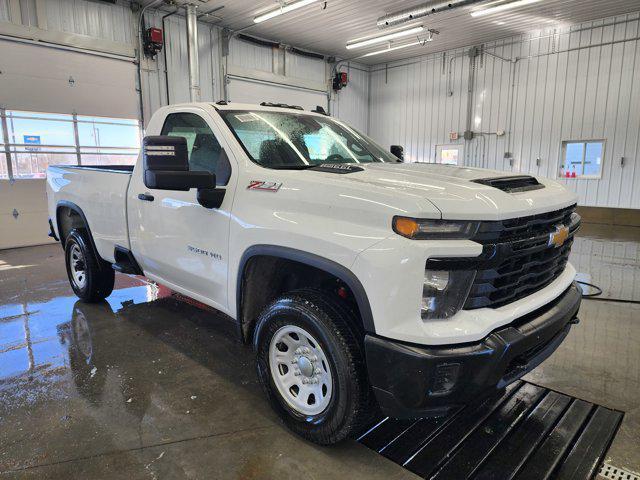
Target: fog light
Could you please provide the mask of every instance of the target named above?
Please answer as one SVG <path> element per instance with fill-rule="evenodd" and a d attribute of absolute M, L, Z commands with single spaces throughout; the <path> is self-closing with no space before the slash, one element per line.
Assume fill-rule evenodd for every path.
<path fill-rule="evenodd" d="M 428 393 L 431 396 L 441 396 L 450 393 L 454 388 L 457 382 L 461 368 L 460 364 L 456 363 L 452 363 L 450 364 L 441 364 L 436 367 L 434 377 L 431 383 L 431 387 Z"/>
<path fill-rule="evenodd" d="M 450 276 L 448 271 L 425 270 L 424 285 L 435 290 L 439 291 L 443 291 L 448 285 Z"/>
<path fill-rule="evenodd" d="M 439 270 L 432 270 L 426 269 L 424 273 L 422 302 L 421 305 L 421 316 L 423 320 L 440 319 L 446 319 L 451 317 L 457 313 L 463 306 L 465 302 L 476 274 L 476 270 L 453 270 L 449 271 Z"/>

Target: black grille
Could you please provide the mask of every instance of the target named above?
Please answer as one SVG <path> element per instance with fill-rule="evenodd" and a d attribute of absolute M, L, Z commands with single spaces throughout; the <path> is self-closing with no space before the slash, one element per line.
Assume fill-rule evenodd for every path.
<path fill-rule="evenodd" d="M 493 187 L 508 193 L 516 193 L 545 188 L 544 185 L 539 183 L 536 178 L 529 176 L 509 176 L 507 177 L 501 177 L 482 179 L 473 180 L 473 182 Z"/>
<path fill-rule="evenodd" d="M 484 248 L 475 279 L 463 309 L 471 309 L 487 307 L 497 308 L 523 298 L 548 285 L 561 274 L 567 263 L 574 235 L 580 224 L 571 225 L 571 215 L 575 210 L 575 205 L 564 209 L 535 216 L 491 222 L 483 222 L 473 240 L 483 244 Z M 548 246 L 549 236 L 560 224 L 570 226 L 569 237 L 561 247 Z"/>

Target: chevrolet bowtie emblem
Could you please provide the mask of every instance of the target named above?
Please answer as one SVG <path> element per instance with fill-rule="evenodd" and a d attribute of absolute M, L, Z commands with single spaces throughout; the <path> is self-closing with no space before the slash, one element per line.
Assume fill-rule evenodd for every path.
<path fill-rule="evenodd" d="M 564 225 L 557 225 L 555 231 L 550 233 L 549 236 L 548 246 L 561 247 L 569 237 L 569 228 Z"/>

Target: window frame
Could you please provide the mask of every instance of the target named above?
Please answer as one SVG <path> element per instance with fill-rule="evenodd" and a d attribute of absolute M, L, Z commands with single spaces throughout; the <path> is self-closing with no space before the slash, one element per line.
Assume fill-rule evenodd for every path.
<path fill-rule="evenodd" d="M 465 166 L 465 145 L 462 143 L 450 143 L 446 144 L 437 144 L 435 147 L 435 154 L 434 163 L 442 165 L 459 166 Z M 452 150 L 456 148 L 459 152 L 459 160 L 457 164 L 445 163 L 442 162 L 442 150 Z"/>
<path fill-rule="evenodd" d="M 75 162 L 67 165 L 72 166 L 80 166 L 85 165 L 82 160 L 82 156 L 117 156 L 138 157 L 141 146 L 140 142 L 143 136 L 143 131 L 139 119 L 133 118 L 101 117 L 102 116 L 30 111 L 24 110 L 0 108 L 0 130 L 3 134 L 0 138 L 0 159 L 6 166 L 7 176 L 0 179 L 10 181 L 40 179 L 46 176 L 24 176 L 14 169 L 14 162 L 18 168 L 19 155 L 31 153 L 49 155 L 72 155 L 76 157 Z M 73 144 L 63 145 L 40 145 L 41 150 L 37 152 L 30 152 L 26 150 L 27 144 L 19 143 L 17 138 L 13 143 L 9 137 L 9 118 L 39 121 L 52 121 L 70 124 L 73 132 Z M 123 146 L 92 146 L 82 145 L 78 133 L 78 124 L 93 124 L 97 124 L 126 126 L 136 128 L 138 132 L 138 143 L 137 147 Z M 91 166 L 92 162 L 85 164 Z M 34 132 L 35 136 L 40 132 Z M 47 118 L 49 116 L 58 118 Z"/>
<path fill-rule="evenodd" d="M 235 169 L 234 164 L 230 157 L 230 150 L 222 130 L 226 125 L 219 125 L 214 117 L 204 110 L 197 107 L 185 107 L 178 110 L 167 111 L 161 119 L 160 135 L 164 135 L 165 127 L 170 117 L 174 115 L 192 114 L 200 118 L 209 129 L 221 150 L 216 167 L 216 171 L 211 173 L 216 174 L 216 188 L 227 188 L 233 176 Z M 229 171 L 228 176 L 220 176 L 218 170 L 221 160 L 227 163 Z M 190 163 L 192 151 L 188 152 L 189 166 L 191 169 L 191 163 Z"/>
<path fill-rule="evenodd" d="M 606 154 L 606 139 L 598 138 L 594 138 L 590 139 L 570 140 L 561 140 L 560 157 L 560 165 L 558 169 L 558 178 L 563 179 L 571 178 L 569 179 L 597 180 L 602 179 L 603 170 Z M 581 166 L 581 171 L 584 172 L 587 149 L 587 144 L 596 144 L 599 143 L 602 145 L 602 153 L 599 171 L 598 175 L 589 175 L 579 174 L 576 172 L 576 177 L 566 177 L 562 175 L 562 169 L 566 171 L 567 161 L 566 157 L 567 151 L 567 146 L 570 144 L 583 144 Z"/>

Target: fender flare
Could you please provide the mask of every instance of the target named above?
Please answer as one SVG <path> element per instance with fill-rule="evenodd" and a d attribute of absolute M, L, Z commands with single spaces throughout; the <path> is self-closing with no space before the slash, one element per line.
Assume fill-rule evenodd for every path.
<path fill-rule="evenodd" d="M 76 204 L 72 202 L 64 200 L 60 200 L 56 206 L 56 225 L 58 230 L 58 234 L 62 248 L 65 249 L 65 238 L 61 235 L 60 214 L 60 210 L 63 208 L 67 208 L 79 215 L 84 224 L 88 234 L 91 247 L 95 256 L 97 265 L 101 268 L 102 263 L 92 235 L 87 218 L 81 208 Z"/>
<path fill-rule="evenodd" d="M 370 333 L 376 333 L 370 304 L 366 292 L 359 279 L 349 269 L 338 263 L 323 257 L 307 252 L 288 247 L 273 245 L 253 245 L 245 250 L 240 261 L 236 283 L 236 306 L 238 325 L 242 325 L 242 282 L 244 277 L 246 264 L 254 256 L 268 256 L 281 258 L 298 262 L 326 272 L 338 278 L 348 286 L 353 294 L 359 309 L 365 332 Z"/>

